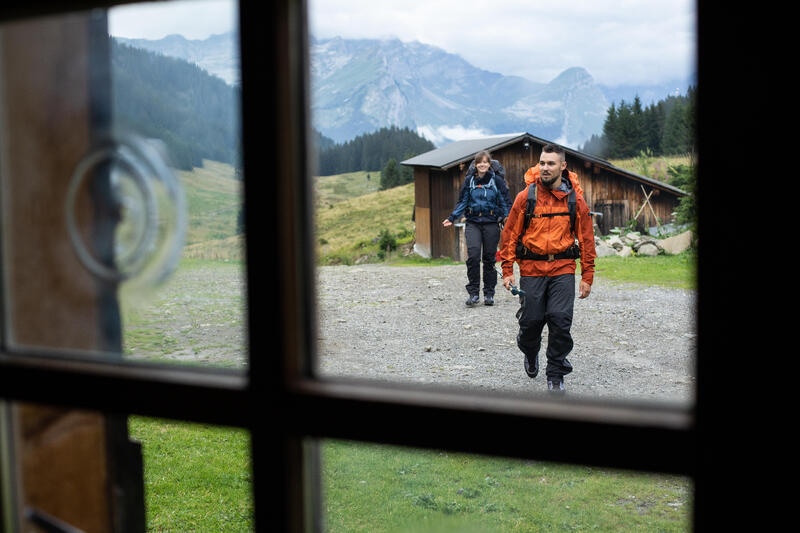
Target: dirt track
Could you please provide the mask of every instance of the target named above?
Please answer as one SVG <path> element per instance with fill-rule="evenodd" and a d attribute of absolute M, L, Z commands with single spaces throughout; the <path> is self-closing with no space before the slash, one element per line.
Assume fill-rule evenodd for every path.
<path fill-rule="evenodd" d="M 427 383 L 529 394 L 545 392 L 546 382 L 542 375 L 531 381 L 524 372 L 521 353 L 516 345 L 518 299 L 499 287 L 495 306 L 464 307 L 466 275 L 464 266 L 404 267 L 364 265 L 318 268 L 319 334 L 319 373 L 328 376 L 344 376 L 389 381 Z M 694 393 L 695 293 L 689 290 L 636 286 L 608 282 L 597 276 L 589 299 L 576 299 L 573 326 L 574 349 L 568 358 L 575 369 L 566 379 L 569 394 L 582 396 L 692 402 Z M 540 359 L 543 369 L 547 335 L 546 327 Z"/>

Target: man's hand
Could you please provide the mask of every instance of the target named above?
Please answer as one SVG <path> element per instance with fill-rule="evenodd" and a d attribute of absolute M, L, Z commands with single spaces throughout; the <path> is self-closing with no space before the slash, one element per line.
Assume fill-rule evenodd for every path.
<path fill-rule="evenodd" d="M 449 219 L 445 219 L 442 224 L 443 224 L 444 227 L 449 227 L 453 225 L 451 221 Z"/>
<path fill-rule="evenodd" d="M 513 274 L 511 275 L 503 278 L 503 286 L 504 286 L 506 290 L 511 290 L 511 286 L 515 284 L 515 279 Z"/>
<path fill-rule="evenodd" d="M 589 296 L 589 295 L 591 291 L 591 285 L 582 280 L 581 281 L 579 287 L 579 298 L 583 299 Z"/>

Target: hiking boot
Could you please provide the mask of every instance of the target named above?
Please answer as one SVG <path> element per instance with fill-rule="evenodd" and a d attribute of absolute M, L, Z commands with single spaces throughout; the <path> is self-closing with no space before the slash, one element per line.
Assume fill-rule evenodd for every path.
<path fill-rule="evenodd" d="M 472 295 L 467 299 L 465 303 L 467 307 L 472 307 L 478 304 L 479 302 L 479 296 L 477 295 Z"/>
<path fill-rule="evenodd" d="M 560 394 L 565 394 L 565 388 L 563 380 L 558 380 L 554 379 L 552 380 L 548 380 L 548 391 L 553 393 Z"/>
<path fill-rule="evenodd" d="M 538 361 L 534 361 L 533 365 L 526 354 L 524 357 L 524 365 L 525 371 L 529 378 L 534 379 L 538 374 Z"/>
<path fill-rule="evenodd" d="M 484 298 L 484 305 L 489 306 L 495 305 L 494 304 L 494 300 L 493 295 L 485 295 Z"/>

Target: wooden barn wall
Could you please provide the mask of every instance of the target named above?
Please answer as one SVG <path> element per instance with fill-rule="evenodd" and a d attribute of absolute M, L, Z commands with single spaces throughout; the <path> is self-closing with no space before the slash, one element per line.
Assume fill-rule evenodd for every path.
<path fill-rule="evenodd" d="M 656 189 L 649 185 L 627 178 L 606 169 L 589 164 L 576 158 L 568 158 L 568 168 L 577 174 L 587 202 L 591 210 L 603 213 L 603 217 L 595 217 L 602 234 L 607 234 L 611 228 L 625 226 L 639 211 L 637 219 L 640 229 L 657 226 L 653 211 L 658 218 L 658 223 L 662 224 L 673 221 L 672 215 L 678 204 L 678 196 Z M 645 207 L 639 212 L 645 202 L 645 194 L 651 194 L 649 202 L 652 207 Z"/>
<path fill-rule="evenodd" d="M 449 171 L 430 170 L 431 209 L 431 257 L 455 257 L 456 245 L 456 233 L 453 227 L 448 228 L 442 227 L 442 221 L 448 217 L 455 207 L 458 197 L 458 193 L 463 180 L 456 168 Z"/>
<path fill-rule="evenodd" d="M 422 167 L 414 167 L 414 192 L 415 196 L 414 209 L 415 235 L 415 242 L 416 252 L 423 256 L 430 256 L 431 252 L 431 231 L 430 200 L 430 188 L 429 169 Z"/>
<path fill-rule="evenodd" d="M 424 257 L 431 257 L 431 226 L 430 208 L 415 206 L 415 252 Z"/>
<path fill-rule="evenodd" d="M 426 167 L 414 167 L 415 195 L 415 206 L 417 207 L 430 208 L 430 194 L 429 171 Z"/>
<path fill-rule="evenodd" d="M 521 142 L 492 152 L 492 157 L 500 162 L 506 170 L 506 180 L 511 196 L 512 203 L 518 193 L 525 188 L 524 179 L 525 172 L 531 167 L 538 163 L 541 147 L 533 143 L 526 150 Z"/>

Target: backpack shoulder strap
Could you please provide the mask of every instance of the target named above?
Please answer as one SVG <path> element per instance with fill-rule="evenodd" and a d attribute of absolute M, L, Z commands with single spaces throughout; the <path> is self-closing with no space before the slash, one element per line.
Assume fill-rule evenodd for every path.
<path fill-rule="evenodd" d="M 571 231 L 574 235 L 575 230 L 576 210 L 576 191 L 574 186 L 569 194 L 568 201 L 568 209 L 570 220 L 570 225 Z"/>
<path fill-rule="evenodd" d="M 535 182 L 528 185 L 528 192 L 522 234 L 524 234 L 527 229 L 531 219 L 534 213 L 535 208 L 537 199 L 537 185 Z"/>

